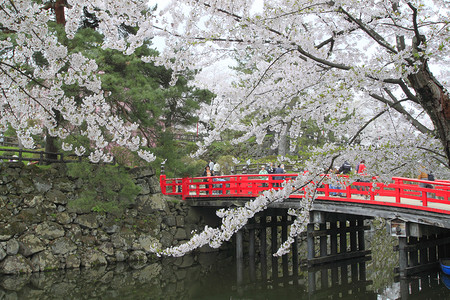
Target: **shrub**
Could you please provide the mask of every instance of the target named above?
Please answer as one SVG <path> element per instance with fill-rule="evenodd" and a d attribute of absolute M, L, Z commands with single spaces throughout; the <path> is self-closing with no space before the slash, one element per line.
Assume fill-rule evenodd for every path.
<path fill-rule="evenodd" d="M 121 214 L 127 206 L 134 204 L 136 198 L 141 189 L 137 186 L 123 167 L 108 165 L 96 165 L 88 163 L 74 163 L 68 165 L 68 175 L 83 182 L 84 190 L 80 193 L 78 198 L 69 202 L 69 207 L 76 210 L 80 210 L 84 212 L 92 211 L 99 212 L 104 212 L 117 214 Z"/>

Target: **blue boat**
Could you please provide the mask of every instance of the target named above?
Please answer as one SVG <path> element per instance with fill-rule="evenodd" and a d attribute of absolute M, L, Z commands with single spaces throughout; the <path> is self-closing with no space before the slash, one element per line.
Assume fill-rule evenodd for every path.
<path fill-rule="evenodd" d="M 443 273 L 447 275 L 450 275 L 450 259 L 441 259 L 440 262 L 440 266 Z"/>
<path fill-rule="evenodd" d="M 442 280 L 442 281 L 448 290 L 449 288 L 450 290 L 450 277 L 444 274 L 443 274 L 441 278 Z"/>

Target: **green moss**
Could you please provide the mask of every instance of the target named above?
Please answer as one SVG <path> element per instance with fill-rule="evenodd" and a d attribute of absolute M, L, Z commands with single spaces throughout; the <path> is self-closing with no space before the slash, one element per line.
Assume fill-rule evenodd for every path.
<path fill-rule="evenodd" d="M 87 163 L 68 164 L 68 175 L 76 179 L 82 180 L 85 188 L 78 198 L 69 202 L 69 208 L 84 211 L 92 211 L 102 213 L 108 213 L 121 214 L 125 208 L 133 204 L 137 195 L 139 194 L 140 188 L 136 186 L 130 176 L 123 167 L 108 165 L 95 165 Z"/>

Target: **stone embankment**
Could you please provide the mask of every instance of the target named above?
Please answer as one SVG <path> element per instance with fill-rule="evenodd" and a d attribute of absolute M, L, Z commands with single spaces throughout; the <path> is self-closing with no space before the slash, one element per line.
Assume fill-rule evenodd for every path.
<path fill-rule="evenodd" d="M 42 169 L 36 166 L 25 166 L 21 163 L 2 163 L 0 167 L 0 274 L 29 273 L 50 270 L 97 266 L 129 261 L 149 262 L 158 259 L 150 251 L 150 246 L 156 241 L 163 247 L 175 245 L 187 240 L 192 230 L 198 230 L 204 227 L 203 219 L 186 205 L 177 199 L 171 199 L 161 194 L 158 179 L 150 167 L 131 169 L 130 173 L 136 185 L 140 186 L 140 193 L 135 200 L 133 206 L 126 208 L 121 215 L 93 212 L 81 213 L 68 207 L 68 203 L 79 195 L 86 188 L 81 181 L 68 176 L 65 165 L 54 165 L 48 169 Z M 191 266 L 194 262 L 192 256 L 187 256 L 180 266 Z"/>

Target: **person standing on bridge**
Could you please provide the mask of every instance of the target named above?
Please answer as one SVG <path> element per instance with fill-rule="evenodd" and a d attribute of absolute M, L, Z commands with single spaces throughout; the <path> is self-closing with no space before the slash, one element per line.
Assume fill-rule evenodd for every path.
<path fill-rule="evenodd" d="M 339 174 L 343 174 L 347 175 L 351 173 L 352 169 L 352 168 L 349 162 L 348 161 L 344 161 L 344 162 L 339 169 Z"/>
<path fill-rule="evenodd" d="M 265 165 L 262 165 L 259 174 L 262 175 L 268 174 L 268 171 L 265 169 Z M 260 176 L 261 181 L 262 180 L 266 180 L 267 182 L 268 178 L 267 176 Z M 268 187 L 268 184 L 266 183 L 262 183 L 262 187 Z"/>
<path fill-rule="evenodd" d="M 418 178 L 419 180 L 423 180 L 434 181 L 435 179 L 433 173 L 430 171 L 428 174 L 426 167 L 422 165 L 421 165 L 419 169 L 419 174 Z M 419 182 L 419 187 L 428 188 L 433 189 L 433 185 L 423 182 Z M 432 197 L 432 193 L 428 192 L 427 193 L 427 197 L 431 198 Z"/>
<path fill-rule="evenodd" d="M 209 165 L 206 165 L 205 169 L 202 176 L 205 177 L 210 177 L 214 176 L 214 174 L 212 170 L 211 170 Z M 205 182 L 211 181 L 211 179 L 205 178 L 202 180 Z M 205 189 L 209 189 L 209 185 L 207 184 L 205 184 Z M 209 192 L 206 193 L 209 194 Z"/>
<path fill-rule="evenodd" d="M 213 167 L 214 176 L 219 176 L 221 175 L 220 170 L 221 172 L 221 167 L 219 163 L 217 162 L 216 162 Z"/>
<path fill-rule="evenodd" d="M 284 164 L 280 164 L 274 171 L 274 174 L 284 174 L 285 172 L 284 168 Z M 284 176 L 274 176 L 273 179 L 276 180 L 283 180 L 285 179 Z M 277 187 L 281 187 L 281 183 L 275 183 L 274 186 Z"/>
<path fill-rule="evenodd" d="M 368 176 L 366 169 L 365 162 L 365 160 L 361 160 L 361 162 L 357 165 L 356 170 L 356 174 L 360 175 L 360 176 L 364 177 Z M 369 187 L 364 185 L 361 186 L 357 185 L 357 190 L 364 191 L 368 191 L 369 189 Z M 370 180 L 362 179 L 357 179 L 357 182 L 367 183 Z M 363 194 L 364 198 L 367 199 L 369 198 L 369 195 Z"/>

